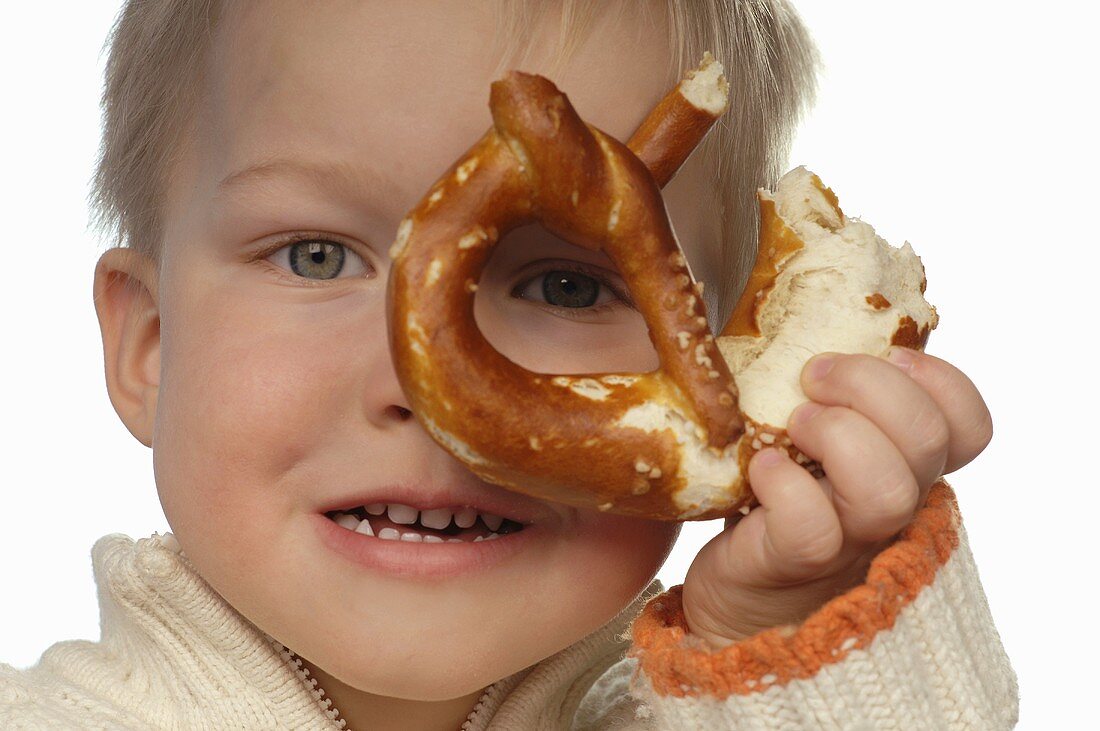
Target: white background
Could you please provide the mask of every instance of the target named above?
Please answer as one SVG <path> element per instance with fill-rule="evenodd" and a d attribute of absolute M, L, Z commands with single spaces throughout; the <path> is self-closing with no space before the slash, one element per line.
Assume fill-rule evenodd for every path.
<path fill-rule="evenodd" d="M 864 219 L 893 244 L 910 241 L 928 269 L 927 297 L 942 315 L 927 350 L 961 368 L 978 385 L 994 415 L 996 438 L 976 461 L 951 476 L 998 629 L 1021 681 L 1023 729 L 1082 728 L 1095 719 L 1097 637 L 1096 612 L 1098 478 L 1084 458 L 1096 448 L 1093 303 L 1098 285 L 1097 186 L 1095 12 L 1087 2 L 1056 6 L 998 2 L 902 3 L 804 0 L 798 4 L 827 62 L 817 107 L 800 132 L 790 165 L 806 164 L 837 192 L 847 215 Z M 104 384 L 101 344 L 91 299 L 93 263 L 104 246 L 88 232 L 85 199 L 99 136 L 100 48 L 120 3 L 105 0 L 67 3 L 11 3 L 2 10 L 5 41 L 0 47 L 3 113 L 0 117 L 0 201 L 8 269 L 0 286 L 3 328 L 0 539 L 0 662 L 29 666 L 49 644 L 64 638 L 98 639 L 98 614 L 88 552 L 96 538 L 115 531 L 138 537 L 168 530 L 152 484 L 151 453 L 127 432 L 110 405 Z M 660 578 L 668 585 L 680 583 L 694 554 L 722 525 L 690 523 Z"/>

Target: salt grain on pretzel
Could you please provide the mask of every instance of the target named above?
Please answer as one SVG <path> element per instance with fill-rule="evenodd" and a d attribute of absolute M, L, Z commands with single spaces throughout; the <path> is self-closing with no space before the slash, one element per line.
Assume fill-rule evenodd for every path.
<path fill-rule="evenodd" d="M 785 448 L 810 471 L 820 475 L 820 467 L 797 452 L 781 427 L 792 409 L 806 399 L 797 385 L 800 368 L 816 351 L 883 352 L 904 330 L 903 344 L 921 348 L 936 315 L 915 289 L 923 289 L 923 269 L 909 247 L 896 251 L 860 222 L 846 219 L 820 180 L 801 169 L 785 176 L 774 199 L 761 190 L 761 254 L 732 318 L 716 340 L 708 330 L 701 294 L 669 223 L 660 192 L 728 106 L 728 84 L 709 52 L 699 67 L 662 100 L 625 145 L 582 122 L 564 94 L 544 77 L 514 72 L 491 85 L 492 128 L 442 176 L 403 221 L 390 252 L 393 261 L 388 293 L 390 339 L 397 374 L 415 415 L 437 442 L 485 480 L 537 497 L 605 511 L 666 520 L 740 517 L 753 500 L 747 481 L 747 460 L 766 443 Z M 495 245 L 511 230 L 535 222 L 576 245 L 605 252 L 620 272 L 648 326 L 661 366 L 651 373 L 543 376 L 517 365 L 494 350 L 476 327 L 473 310 L 475 284 Z"/>

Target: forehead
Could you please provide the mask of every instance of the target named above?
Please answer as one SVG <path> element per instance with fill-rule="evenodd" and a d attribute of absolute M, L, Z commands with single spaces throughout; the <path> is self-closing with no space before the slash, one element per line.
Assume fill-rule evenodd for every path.
<path fill-rule="evenodd" d="M 208 179 L 220 180 L 232 172 L 276 157 L 343 166 L 372 194 L 372 205 L 393 222 L 399 219 L 451 163 L 480 137 L 491 123 L 487 100 L 496 64 L 494 2 L 380 1 L 372 2 L 274 2 L 230 4 L 212 49 L 200 167 Z M 526 29 L 522 44 L 532 50 L 529 61 L 515 67 L 547 76 L 564 91 L 584 120 L 619 139 L 625 140 L 672 84 L 665 28 L 656 14 L 618 13 L 618 3 L 600 4 L 589 31 L 562 71 L 551 71 L 560 15 L 552 11 L 541 27 Z"/>

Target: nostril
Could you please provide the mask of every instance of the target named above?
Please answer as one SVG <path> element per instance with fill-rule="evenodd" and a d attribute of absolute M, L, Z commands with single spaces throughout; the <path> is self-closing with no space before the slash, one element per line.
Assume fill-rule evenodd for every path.
<path fill-rule="evenodd" d="M 407 420 L 412 414 L 411 410 L 407 408 L 399 406 L 394 406 L 393 408 L 396 412 L 397 416 L 402 420 Z"/>

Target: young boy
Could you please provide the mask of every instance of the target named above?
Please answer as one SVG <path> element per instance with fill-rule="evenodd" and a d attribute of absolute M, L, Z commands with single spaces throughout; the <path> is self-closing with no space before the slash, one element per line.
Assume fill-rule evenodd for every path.
<path fill-rule="evenodd" d="M 105 95 L 106 135 L 95 191 L 106 221 L 117 224 L 124 246 L 106 251 L 95 270 L 95 292 L 111 402 L 134 437 L 153 449 L 156 486 L 173 534 L 138 540 L 108 534 L 92 548 L 102 619 L 102 641 L 55 643 L 25 672 L 0 664 L 0 728 L 367 729 L 1008 728 L 1016 718 L 1016 682 L 992 624 L 949 488 L 937 479 L 977 457 L 992 436 L 988 411 L 970 380 L 943 360 L 910 351 L 896 361 L 852 355 L 811 360 L 802 379 L 811 403 L 792 418 L 791 436 L 830 476 L 819 480 L 771 449 L 754 458 L 749 474 L 762 505 L 703 548 L 682 585 L 667 592 L 653 578 L 678 535 L 678 525 L 587 511 L 525 497 L 480 480 L 434 443 L 412 415 L 393 372 L 384 320 L 388 251 L 398 222 L 442 171 L 488 128 L 488 86 L 506 66 L 547 75 L 587 121 L 622 141 L 706 49 L 724 64 L 733 89 L 728 117 L 663 192 L 672 223 L 706 295 L 713 328 L 729 313 L 753 255 L 756 187 L 775 184 L 799 113 L 811 96 L 815 53 L 796 16 L 782 1 L 669 3 L 239 2 L 150 0 L 127 3 L 114 34 Z M 503 240 L 478 285 L 477 322 L 498 351 L 529 369 L 550 373 L 651 370 L 657 363 L 643 323 L 610 261 L 530 226 Z M 329 506 L 359 499 L 375 523 L 370 566 L 332 548 Z M 554 281 L 595 294 L 588 304 L 562 297 Z M 498 534 L 501 517 L 525 523 L 523 531 Z"/>

